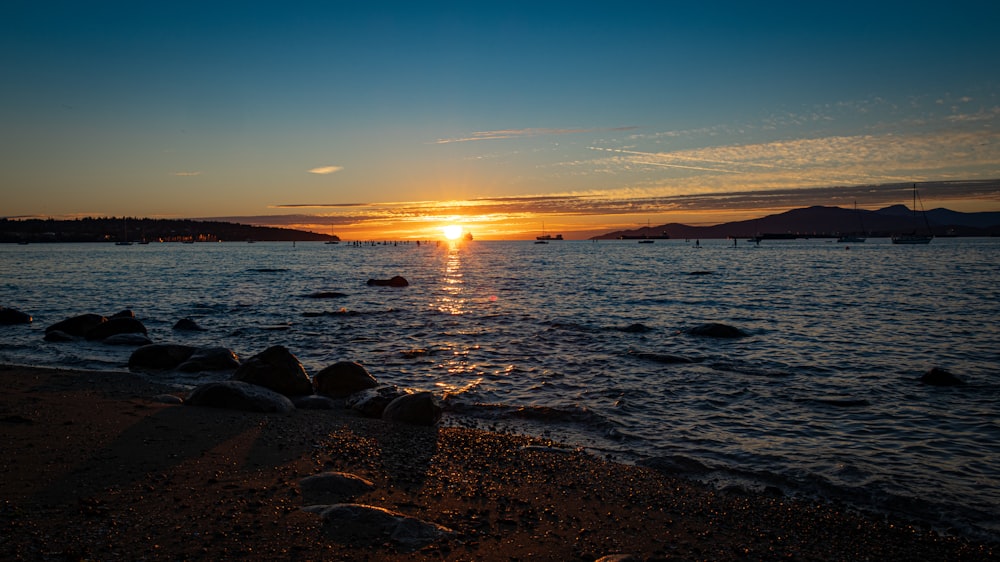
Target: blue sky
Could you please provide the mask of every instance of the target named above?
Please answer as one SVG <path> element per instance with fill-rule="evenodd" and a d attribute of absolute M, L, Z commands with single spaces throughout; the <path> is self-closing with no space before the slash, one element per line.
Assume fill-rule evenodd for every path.
<path fill-rule="evenodd" d="M 84 216 L 229 217 L 350 232 L 381 231 L 405 236 L 442 221 L 458 221 L 490 238 L 537 229 L 539 221 L 572 231 L 612 229 L 648 222 L 710 222 L 768 209 L 744 209 L 726 194 L 802 190 L 769 205 L 774 209 L 812 204 L 853 204 L 875 208 L 900 201 L 897 190 L 854 190 L 853 186 L 1000 178 L 1000 34 L 994 32 L 1000 9 L 988 2 L 915 5 L 904 3 L 541 3 L 196 3 L 12 2 L 0 17 L 0 62 L 5 78 L 0 94 L 0 216 Z M 947 184 L 923 188 L 924 197 L 959 210 L 999 210 L 997 188 Z M 831 200 L 830 187 L 844 187 L 842 200 Z"/>

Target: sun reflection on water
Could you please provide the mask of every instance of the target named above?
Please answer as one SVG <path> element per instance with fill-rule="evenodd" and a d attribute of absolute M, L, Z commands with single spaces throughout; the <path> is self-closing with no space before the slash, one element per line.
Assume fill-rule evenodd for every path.
<path fill-rule="evenodd" d="M 448 254 L 442 279 L 443 283 L 442 294 L 436 301 L 436 309 L 440 312 L 452 315 L 460 315 L 464 313 L 467 299 L 463 294 L 465 283 L 463 279 L 461 253 L 461 244 L 451 243 L 448 248 Z"/>

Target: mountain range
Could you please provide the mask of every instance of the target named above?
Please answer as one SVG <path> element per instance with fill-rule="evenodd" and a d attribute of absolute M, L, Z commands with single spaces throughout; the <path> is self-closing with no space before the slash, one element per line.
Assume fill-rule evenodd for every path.
<path fill-rule="evenodd" d="M 942 208 L 927 211 L 923 216 L 900 204 L 872 211 L 823 206 L 802 208 L 750 220 L 732 222 L 710 226 L 692 226 L 676 223 L 617 231 L 594 237 L 590 239 L 608 239 L 654 237 L 689 238 L 720 238 L 761 236 L 768 238 L 835 238 L 843 234 L 864 234 L 870 237 L 885 237 L 904 232 L 927 232 L 928 225 L 935 236 L 1000 236 L 1000 212 L 982 212 L 964 213 Z"/>

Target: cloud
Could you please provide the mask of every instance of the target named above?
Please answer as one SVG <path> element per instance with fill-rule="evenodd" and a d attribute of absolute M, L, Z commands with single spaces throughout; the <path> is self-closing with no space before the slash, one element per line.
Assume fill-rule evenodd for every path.
<path fill-rule="evenodd" d="M 179 172 L 175 172 L 170 175 L 181 177 L 186 177 L 197 176 L 202 175 L 203 172 L 199 171 L 181 171 Z"/>
<path fill-rule="evenodd" d="M 314 168 L 309 170 L 309 173 L 324 175 L 333 173 L 338 172 L 344 169 L 343 166 L 338 166 L 332 165 L 330 166 L 325 166 Z"/>
<path fill-rule="evenodd" d="M 573 134 L 610 131 L 628 131 L 638 128 L 631 126 L 609 128 L 575 128 L 571 129 L 541 128 L 507 129 L 475 132 L 465 137 L 435 140 L 433 144 L 445 144 L 461 142 L 518 138 L 523 138 L 543 136 Z"/>

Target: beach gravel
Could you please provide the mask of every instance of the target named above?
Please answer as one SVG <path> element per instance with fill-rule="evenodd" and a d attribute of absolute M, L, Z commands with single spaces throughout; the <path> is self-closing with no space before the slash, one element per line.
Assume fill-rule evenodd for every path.
<path fill-rule="evenodd" d="M 996 546 L 938 533 L 926 528 L 857 513 L 830 503 L 752 493 L 728 494 L 649 468 L 610 462 L 542 440 L 471 429 L 412 426 L 365 418 L 344 409 L 294 411 L 281 415 L 166 404 L 155 397 L 177 391 L 130 374 L 0 366 L 0 560 L 179 560 L 184 559 L 353 560 L 621 560 L 994 560 Z M 401 522 L 418 527 L 419 541 L 396 541 L 377 533 L 359 540 L 342 541 L 324 529 L 323 509 L 306 510 L 300 483 L 306 477 L 334 473 L 351 474 L 372 484 L 352 491 L 352 502 Z"/>

